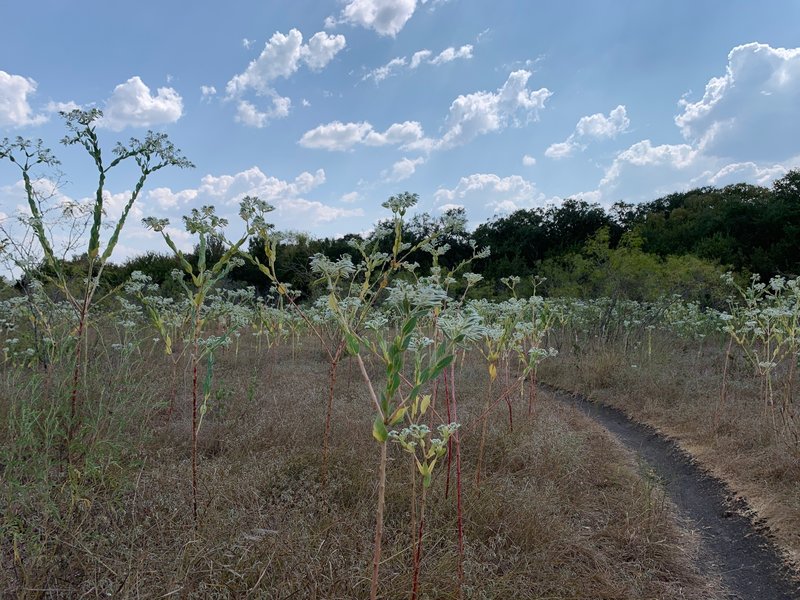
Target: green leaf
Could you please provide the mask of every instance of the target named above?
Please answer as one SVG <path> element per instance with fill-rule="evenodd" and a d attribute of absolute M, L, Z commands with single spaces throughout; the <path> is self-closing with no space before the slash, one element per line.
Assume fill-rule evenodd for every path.
<path fill-rule="evenodd" d="M 402 407 L 398 407 L 394 412 L 391 417 L 389 421 L 389 425 L 392 426 L 396 424 L 402 420 L 405 416 L 409 407 L 404 406 Z"/>
<path fill-rule="evenodd" d="M 430 380 L 436 379 L 444 369 L 452 363 L 455 355 L 450 354 L 439 360 L 433 367 L 430 373 Z"/>
<path fill-rule="evenodd" d="M 410 335 L 414 330 L 416 326 L 417 322 L 417 316 L 412 316 L 409 320 L 405 322 L 402 328 L 402 336 L 405 337 Z"/>
<path fill-rule="evenodd" d="M 381 415 L 377 415 L 374 421 L 373 426 L 373 437 L 380 443 L 385 443 L 388 438 L 388 431 Z"/>
<path fill-rule="evenodd" d="M 429 407 L 432 399 L 430 394 L 427 394 L 423 396 L 421 403 L 420 410 L 420 414 L 423 416 Z"/>
<path fill-rule="evenodd" d="M 355 335 L 351 333 L 346 333 L 346 344 L 347 352 L 351 355 L 355 356 L 359 354 L 360 347 L 358 339 Z"/>

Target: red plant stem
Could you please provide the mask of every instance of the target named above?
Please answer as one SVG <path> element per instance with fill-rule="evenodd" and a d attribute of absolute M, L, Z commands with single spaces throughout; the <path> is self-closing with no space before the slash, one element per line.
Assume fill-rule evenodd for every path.
<path fill-rule="evenodd" d="M 198 383 L 198 352 L 197 331 L 195 331 L 193 345 L 192 362 L 193 370 L 192 393 L 192 447 L 191 452 L 192 474 L 192 511 L 195 530 L 198 528 L 198 511 L 197 492 L 198 488 L 197 481 L 197 409 Z"/>
<path fill-rule="evenodd" d="M 79 427 L 79 422 L 78 393 L 80 381 L 80 374 L 82 354 L 82 346 L 85 329 L 85 322 L 88 305 L 84 302 L 80 314 L 78 328 L 76 334 L 75 363 L 73 372 L 71 393 L 70 396 L 70 418 L 67 430 L 67 459 L 70 463 L 71 447 L 76 431 Z"/>
<path fill-rule="evenodd" d="M 458 428 L 451 438 L 455 438 L 456 468 L 457 512 L 458 546 L 458 552 L 459 556 L 458 565 L 458 580 L 457 597 L 462 599 L 464 576 L 464 542 L 463 519 L 462 487 L 461 468 L 460 437 Z M 450 388 L 452 395 L 452 417 L 454 422 L 458 422 L 457 409 L 457 401 L 455 385 L 454 368 L 454 364 L 451 363 L 451 383 Z"/>
<path fill-rule="evenodd" d="M 423 484 L 420 506 L 420 514 L 418 531 L 413 563 L 412 591 L 411 600 L 417 600 L 419 596 L 419 578 L 421 567 L 421 560 L 423 544 L 424 527 L 425 519 L 425 515 L 426 493 L 427 489 Z"/>
<path fill-rule="evenodd" d="M 167 414 L 167 423 L 169 424 L 174 411 L 175 400 L 177 393 L 177 364 L 178 360 L 175 356 L 171 356 L 171 379 L 169 397 L 169 404 Z"/>
<path fill-rule="evenodd" d="M 331 360 L 329 368 L 329 384 L 323 446 L 322 468 L 321 479 L 323 489 L 327 487 L 328 473 L 328 467 L 330 448 L 330 440 L 332 420 L 332 415 L 334 395 L 338 366 L 341 355 L 345 347 L 345 340 L 341 340 Z"/>
<path fill-rule="evenodd" d="M 513 434 L 513 410 L 511 400 L 511 395 L 509 392 L 505 397 L 505 401 L 507 405 L 508 409 L 509 421 L 509 429 Z M 504 361 L 504 381 L 506 389 L 510 389 L 510 385 L 509 383 L 510 379 L 509 370 L 509 360 L 506 358 Z"/>
<path fill-rule="evenodd" d="M 439 377 L 434 382 L 433 386 L 432 395 L 432 400 L 429 409 L 430 410 L 429 414 L 428 425 L 431 430 L 433 430 L 433 423 L 434 415 L 436 412 L 436 408 L 438 393 Z"/>
<path fill-rule="evenodd" d="M 537 379 L 537 369 L 535 366 L 531 371 L 530 375 L 529 392 L 528 412 L 528 416 L 532 416 L 533 412 L 533 406 L 536 399 L 536 395 L 537 391 L 536 389 Z"/>
<path fill-rule="evenodd" d="M 376 522 L 374 544 L 374 548 L 370 594 L 370 600 L 377 600 L 382 538 L 386 472 L 387 452 L 388 443 L 380 443 L 381 449 L 378 476 L 378 495 L 376 511 Z"/>
<path fill-rule="evenodd" d="M 481 474 L 485 445 L 488 423 L 488 415 L 490 411 L 493 385 L 493 381 L 490 377 L 486 401 L 486 407 L 481 420 L 482 422 L 481 435 L 476 470 L 476 479 L 475 483 L 476 487 L 480 487 Z"/>
<path fill-rule="evenodd" d="M 377 596 L 383 526 L 383 520 L 386 474 L 387 450 L 388 443 L 380 443 L 381 451 L 378 475 L 378 496 L 376 512 L 376 524 L 370 595 L 371 600 L 376 600 Z M 375 407 L 379 416 L 386 418 L 381 409 L 380 403 L 373 387 L 361 355 L 356 353 L 356 360 L 368 390 L 371 400 Z"/>
<path fill-rule="evenodd" d="M 451 478 L 452 452 L 453 438 L 452 436 L 448 439 L 447 466 L 447 472 L 445 488 L 445 499 L 449 499 L 450 482 Z M 448 374 L 445 368 L 443 375 L 444 379 L 447 419 L 448 424 L 453 422 L 451 411 L 451 399 L 448 381 Z"/>
<path fill-rule="evenodd" d="M 782 414 L 784 431 L 792 432 L 794 421 L 794 416 L 792 410 L 792 401 L 793 383 L 795 372 L 795 365 L 797 364 L 798 354 L 796 350 L 793 350 L 790 355 L 790 359 L 789 370 L 787 376 L 786 392 L 782 406 Z"/>
<path fill-rule="evenodd" d="M 715 411 L 714 426 L 714 435 L 717 432 L 721 421 L 722 411 L 727 399 L 727 381 L 733 341 L 733 336 L 730 336 L 728 346 L 726 351 L 720 398 Z"/>

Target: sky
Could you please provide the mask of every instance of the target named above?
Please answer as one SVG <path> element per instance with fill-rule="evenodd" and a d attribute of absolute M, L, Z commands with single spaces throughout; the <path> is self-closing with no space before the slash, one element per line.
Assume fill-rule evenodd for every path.
<path fill-rule="evenodd" d="M 380 203 L 403 190 L 419 194 L 418 210 L 437 215 L 451 207 L 465 207 L 471 227 L 515 210 L 556 204 L 571 196 L 607 207 L 618 201 L 641 202 L 686 189 L 743 182 L 766 185 L 800 164 L 800 3 L 795 0 L 702 0 L 693 2 L 673 0 L 329 0 L 241 0 L 234 2 L 118 2 L 34 0 L 0 3 L 0 137 L 41 138 L 61 161 L 61 173 L 38 172 L 38 185 L 56 204 L 84 201 L 94 193 L 97 177 L 91 158 L 80 148 L 59 144 L 66 131 L 59 110 L 99 108 L 105 113 L 96 130 L 105 149 L 151 130 L 165 133 L 197 167 L 187 170 L 165 169 L 152 175 L 135 206 L 115 254 L 117 261 L 147 250 L 167 250 L 159 236 L 140 225 L 142 216 L 169 218 L 175 241 L 188 250 L 193 241 L 181 228 L 180 216 L 209 203 L 234 223 L 240 198 L 253 194 L 277 207 L 270 216 L 277 228 L 327 236 L 366 231 L 387 214 Z M 18 169 L 0 161 L 0 220 L 26 207 Z M 107 219 L 116 218 L 135 183 L 135 170 L 123 168 L 111 173 L 107 182 Z"/>

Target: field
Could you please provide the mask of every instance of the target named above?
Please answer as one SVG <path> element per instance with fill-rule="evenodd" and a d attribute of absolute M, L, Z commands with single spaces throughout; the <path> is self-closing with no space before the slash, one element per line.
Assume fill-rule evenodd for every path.
<path fill-rule="evenodd" d="M 127 367 L 124 379 L 108 379 L 108 371 L 120 369 L 114 355 L 101 355 L 88 374 L 93 392 L 85 408 L 108 423 L 114 414 L 115 429 L 99 432 L 94 462 L 85 472 L 62 473 L 32 456 L 16 456 L 15 465 L 5 464 L 4 497 L 3 591 L 25 597 L 155 597 L 169 593 L 183 597 L 293 597 L 350 598 L 368 596 L 378 455 L 370 432 L 369 399 L 351 359 L 344 359 L 336 385 L 329 473 L 326 487 L 321 486 L 322 447 L 327 389 L 326 358 L 308 337 L 258 353 L 253 337 L 237 351 L 226 350 L 217 363 L 214 401 L 200 432 L 199 526 L 194 529 L 191 512 L 190 446 L 191 414 L 183 393 L 170 416 L 164 406 L 171 371 L 158 349 L 143 353 Z M 576 598 L 716 598 L 713 573 L 698 574 L 692 560 L 696 540 L 681 530 L 659 488 L 605 432 L 574 411 L 546 398 L 538 399 L 531 417 L 520 411 L 510 433 L 504 410 L 491 415 L 480 487 L 475 485 L 479 417 L 486 388 L 484 371 L 469 358 L 456 370 L 462 423 L 465 550 L 463 592 L 465 597 Z M 387 479 L 385 532 L 380 584 L 381 597 L 404 596 L 411 588 L 413 501 L 421 486 L 408 455 L 395 446 L 390 453 Z M 456 597 L 458 565 L 454 470 L 447 499 L 444 468 L 429 490 L 420 589 L 421 597 Z M 21 404 L 23 391 L 6 372 L 2 396 Z M 3 439 L 6 450 L 16 440 Z"/>
<path fill-rule="evenodd" d="M 80 428 L 69 427 L 74 345 L 62 341 L 67 357 L 52 352 L 45 367 L 24 350 L 6 351 L 2 389 L 3 593 L 22 597 L 189 597 L 368 598 L 373 579 L 378 597 L 483 598 L 725 598 L 723 575 L 707 558 L 694 528 L 676 512 L 656 475 L 601 427 L 542 389 L 540 381 L 586 393 L 661 428 L 744 496 L 770 528 L 789 561 L 796 556 L 798 525 L 797 447 L 790 428 L 773 426 L 782 418 L 777 401 L 764 406 L 761 379 L 748 365 L 746 351 L 727 348 L 724 334 L 688 335 L 689 314 L 696 334 L 709 320 L 690 306 L 615 305 L 540 299 L 466 303 L 466 309 L 390 322 L 375 316 L 360 335 L 338 336 L 331 298 L 314 307 L 274 309 L 240 291 L 212 296 L 204 321 L 206 340 L 226 340 L 194 361 L 190 322 L 168 317 L 179 310 L 168 302 L 155 326 L 145 310 L 157 297 L 134 285 L 119 311 L 104 311 L 85 336 L 79 394 Z M 402 430 L 429 425 L 415 440 L 433 450 L 438 424 L 459 423 L 439 453 L 409 453 Z M 11 326 L 30 306 L 17 298 L 6 301 L 7 347 L 24 344 L 25 325 Z M 51 304 L 52 321 L 41 320 L 42 329 L 69 340 L 69 320 Z M 376 388 L 389 434 L 381 438 L 375 418 Z M 383 531 L 375 579 L 377 507 Z M 776 367 L 775 382 L 786 381 L 783 363 Z M 384 409 L 395 379 L 395 403 Z"/>
<path fill-rule="evenodd" d="M 304 240 L 275 232 L 266 217 L 274 207 L 252 195 L 241 198 L 237 239 L 211 205 L 193 209 L 183 219 L 187 235 L 197 242 L 191 255 L 181 250 L 167 218 L 145 218 L 142 223 L 173 252 L 139 261 L 160 278 L 135 269 L 115 283 L 106 270 L 130 210 L 153 169 L 191 166 L 162 134 L 116 148 L 117 162 L 133 157 L 142 175 L 119 219 L 110 226 L 103 206 L 105 170 L 100 170 L 97 195 L 73 220 L 74 243 L 86 241 L 87 253 L 70 262 L 56 256 L 54 231 L 31 181 L 31 168 L 54 160 L 38 143 L 5 140 L 0 151 L 22 170 L 31 216 L 17 219 L 26 235 L 7 239 L 6 255 L 20 274 L 0 299 L 0 499 L 0 589 L 8 596 L 39 598 L 105 597 L 426 598 L 656 599 L 793 598 L 798 590 L 791 571 L 800 550 L 800 411 L 796 402 L 800 328 L 800 279 L 717 274 L 712 297 L 704 281 L 685 289 L 706 302 L 663 293 L 646 302 L 620 296 L 650 270 L 631 234 L 611 252 L 607 228 L 587 242 L 587 254 L 606 257 L 608 270 L 592 276 L 617 287 L 614 295 L 542 295 L 543 277 L 508 275 L 489 281 L 472 269 L 487 265 L 492 251 L 465 234 L 466 214 L 455 209 L 409 238 L 406 215 L 419 198 L 405 191 L 382 204 L 392 214 L 369 235 L 340 240 L 347 252 L 319 252 L 299 261 L 290 258 Z M 614 436 L 566 397 L 564 389 L 622 409 L 615 420 L 648 422 L 686 451 L 647 463 L 648 447 L 667 442 L 654 432 L 632 440 Z M 103 114 L 76 110 L 66 114 L 68 129 L 103 167 L 93 122 Z M 739 503 L 713 497 L 703 472 L 686 468 L 685 490 L 677 490 L 662 467 L 694 461 L 721 480 L 710 487 L 741 497 Z M 247 286 L 233 275 L 246 264 L 259 285 Z M 685 508 L 686 493 L 715 527 Z M 460 252 L 451 258 L 448 239 L 459 240 Z"/>

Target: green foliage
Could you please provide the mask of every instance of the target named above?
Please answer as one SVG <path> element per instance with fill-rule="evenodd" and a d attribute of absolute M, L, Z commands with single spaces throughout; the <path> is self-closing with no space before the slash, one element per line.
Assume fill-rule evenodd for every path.
<path fill-rule="evenodd" d="M 602 228 L 584 244 L 583 251 L 541 262 L 539 271 L 547 280 L 545 284 L 550 296 L 593 298 L 607 297 L 646 301 L 654 301 L 661 297 L 676 294 L 689 301 L 698 301 L 704 304 L 723 304 L 727 294 L 720 279 L 725 270 L 717 264 L 691 255 L 661 257 L 642 251 L 643 238 L 635 231 L 624 234 L 616 248 L 611 247 L 609 229 Z"/>

